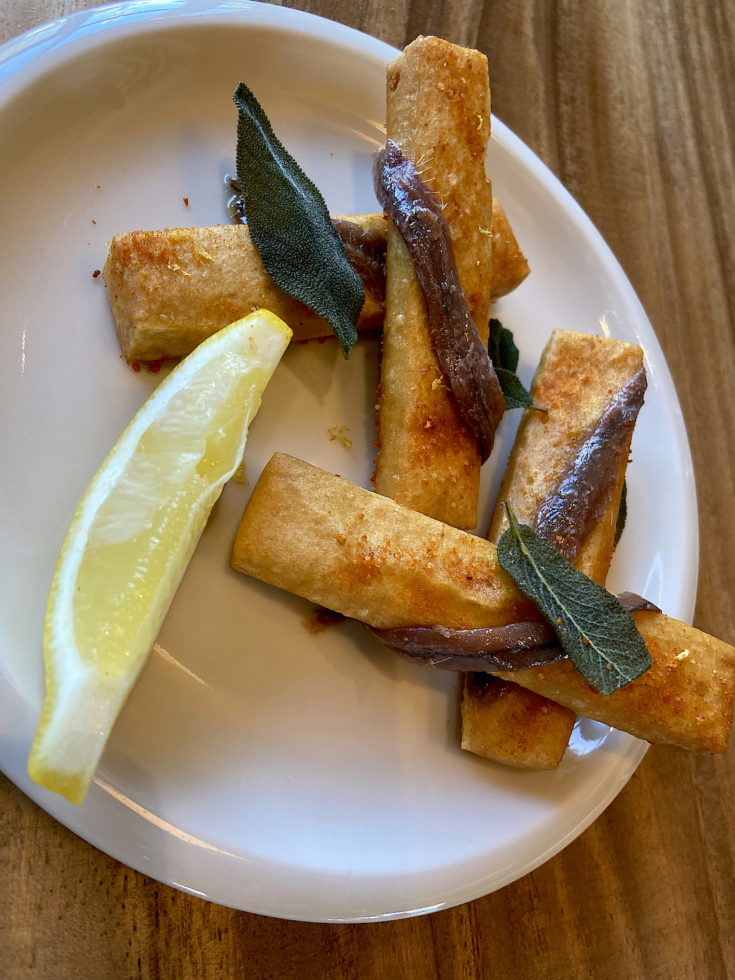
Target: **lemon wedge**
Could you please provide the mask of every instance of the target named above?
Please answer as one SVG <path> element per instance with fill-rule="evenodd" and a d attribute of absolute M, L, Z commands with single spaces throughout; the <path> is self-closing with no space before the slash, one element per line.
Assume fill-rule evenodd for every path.
<path fill-rule="evenodd" d="M 216 500 L 242 460 L 249 423 L 258 410 L 264 390 L 291 338 L 291 329 L 271 312 L 260 310 L 232 324 L 205 341 L 170 373 L 138 412 L 93 479 L 72 520 L 56 566 L 47 605 L 43 639 L 47 694 L 27 766 L 32 780 L 76 803 L 82 803 L 115 720 L 142 667 Z"/>

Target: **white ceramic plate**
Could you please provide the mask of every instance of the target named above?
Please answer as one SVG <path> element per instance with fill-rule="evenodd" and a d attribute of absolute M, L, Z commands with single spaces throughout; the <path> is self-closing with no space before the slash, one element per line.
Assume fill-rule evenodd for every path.
<path fill-rule="evenodd" d="M 223 175 L 232 169 L 236 121 L 231 96 L 241 78 L 255 90 L 284 140 L 321 187 L 333 212 L 375 210 L 370 178 L 371 154 L 382 140 L 384 65 L 396 52 L 374 39 L 312 16 L 261 4 L 131 3 L 72 16 L 12 41 L 0 53 L 0 155 L 2 318 L 0 329 L 0 460 L 0 763 L 10 778 L 57 819 L 116 858 L 164 882 L 236 908 L 311 921 L 384 919 L 431 911 L 483 895 L 539 865 L 576 836 L 616 795 L 645 753 L 643 743 L 594 723 L 580 722 L 564 762 L 556 773 L 527 774 L 489 764 L 458 750 L 456 676 L 419 669 L 376 647 L 351 623 L 313 637 L 301 622 L 310 612 L 306 603 L 238 575 L 228 569 L 229 544 L 251 487 L 231 484 L 217 507 L 158 639 L 171 657 L 152 656 L 114 731 L 87 802 L 79 809 L 28 782 L 26 756 L 42 702 L 41 628 L 47 590 L 59 547 L 79 497 L 112 443 L 158 380 L 155 374 L 133 372 L 119 356 L 100 269 L 112 234 L 124 230 L 227 221 Z M 637 429 L 629 478 L 630 522 L 615 560 L 611 585 L 638 590 L 681 619 L 692 616 L 696 583 L 697 521 L 691 462 L 677 399 L 653 330 L 617 263 L 578 207 L 537 159 L 497 122 L 489 158 L 494 184 L 533 267 L 532 277 L 497 309 L 519 343 L 526 381 L 553 326 L 603 332 L 644 345 L 650 389 Z M 346 364 L 332 342 L 293 347 L 279 368 L 251 432 L 246 465 L 251 485 L 273 450 L 289 451 L 366 485 L 370 471 L 377 344 L 363 341 Z M 513 431 L 510 416 L 487 474 L 483 525 Z M 329 439 L 332 426 L 345 426 L 352 445 Z"/>

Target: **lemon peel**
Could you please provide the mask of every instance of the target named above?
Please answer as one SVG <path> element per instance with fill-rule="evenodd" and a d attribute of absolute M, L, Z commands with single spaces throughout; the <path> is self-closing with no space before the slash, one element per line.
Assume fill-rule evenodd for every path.
<path fill-rule="evenodd" d="M 291 338 L 291 329 L 271 312 L 259 310 L 216 333 L 176 366 L 139 410 L 92 480 L 72 520 L 57 563 L 47 604 L 43 638 L 46 675 L 46 698 L 27 766 L 34 781 L 76 803 L 82 803 L 113 725 L 144 664 L 211 511 L 223 487 L 241 464 L 249 425 L 260 405 L 262 394 Z"/>

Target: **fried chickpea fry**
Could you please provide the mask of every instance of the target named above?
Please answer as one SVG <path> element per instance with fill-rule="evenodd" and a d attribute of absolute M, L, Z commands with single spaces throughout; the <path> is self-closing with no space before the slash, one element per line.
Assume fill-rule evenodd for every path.
<path fill-rule="evenodd" d="M 536 609 L 499 565 L 495 545 L 470 533 L 455 529 L 293 457 L 276 454 L 264 469 L 241 519 L 231 557 L 232 568 L 377 628 L 442 625 L 452 629 L 502 625 L 539 617 Z M 600 695 L 567 660 L 502 676 L 581 714 L 650 741 L 713 752 L 725 751 L 732 717 L 735 688 L 735 649 L 722 641 L 660 613 L 643 610 L 632 613 L 653 661 L 649 671 L 609 696 Z"/>
<path fill-rule="evenodd" d="M 546 413 L 527 411 L 520 423 L 487 537 L 497 543 L 507 523 L 502 501 L 508 501 L 520 522 L 532 524 L 536 510 L 575 452 L 583 432 L 599 418 L 610 395 L 635 376 L 643 365 L 642 350 L 634 345 L 611 339 L 565 331 L 554 331 L 543 353 L 530 390 L 534 403 L 549 408 Z M 574 713 L 509 681 L 489 682 L 483 676 L 468 674 L 464 679 L 462 698 L 462 749 L 518 768 L 555 769 L 563 757 L 575 720 Z M 584 543 L 574 564 L 591 578 L 603 585 L 613 556 L 617 517 L 625 475 L 629 445 L 623 452 L 609 506 Z"/>
<path fill-rule="evenodd" d="M 386 298 L 378 414 L 378 449 L 374 481 L 376 491 L 453 526 L 472 529 L 476 523 L 481 454 L 474 435 L 462 424 L 454 397 L 447 387 L 432 346 L 424 297 L 402 237 L 389 221 L 386 266 Z M 490 94 L 485 56 L 434 37 L 420 38 L 411 43 L 387 69 L 387 135 L 414 164 L 443 204 L 452 239 L 460 282 L 475 326 L 487 344 L 492 258 L 492 236 L 487 234 L 487 217 L 492 207 L 492 189 L 485 173 L 485 156 L 490 133 Z"/>

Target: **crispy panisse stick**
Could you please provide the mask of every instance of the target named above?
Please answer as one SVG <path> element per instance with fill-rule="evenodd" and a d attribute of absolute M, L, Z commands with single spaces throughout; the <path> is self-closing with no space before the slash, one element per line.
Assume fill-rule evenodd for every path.
<path fill-rule="evenodd" d="M 388 228 L 386 271 L 386 299 L 378 417 L 378 451 L 374 481 L 376 491 L 455 527 L 472 528 L 476 525 L 480 456 L 476 438 L 462 423 L 435 356 L 429 331 L 425 301 L 403 239 L 391 221 Z M 442 202 L 450 230 L 460 279 L 472 318 L 483 339 L 487 343 L 493 241 L 485 217 L 491 211 L 492 191 L 485 173 L 485 156 L 490 133 L 490 98 L 486 56 L 433 37 L 419 37 L 387 68 L 387 135 L 417 167 Z"/>
<path fill-rule="evenodd" d="M 203 340 L 231 322 L 259 308 L 269 309 L 290 325 L 297 340 L 330 334 L 329 326 L 307 307 L 278 288 L 267 274 L 246 225 L 224 225 L 204 228 L 130 232 L 113 237 L 103 272 L 120 346 L 127 359 L 146 361 L 187 355 Z M 361 316 L 361 327 L 379 327 L 383 318 L 383 299 L 369 292 Z M 366 230 L 385 229 L 386 221 L 381 214 L 352 216 L 349 220 Z"/>
<path fill-rule="evenodd" d="M 505 681 L 486 673 L 466 672 L 463 677 L 461 712 L 461 747 L 476 755 L 517 768 L 536 770 L 551 770 L 557 768 L 566 750 L 576 717 L 575 713 L 510 681 Z"/>
<path fill-rule="evenodd" d="M 530 390 L 535 404 L 549 408 L 547 413 L 527 411 L 519 426 L 487 537 L 496 543 L 507 525 L 503 501 L 508 501 L 520 521 L 532 526 L 539 504 L 554 486 L 576 451 L 586 431 L 598 421 L 611 396 L 638 373 L 643 365 L 642 350 L 637 346 L 612 339 L 566 331 L 555 331 L 546 345 Z M 509 681 L 488 682 L 486 675 L 466 674 L 462 698 L 462 749 L 520 768 L 555 769 L 564 754 L 574 722 L 574 713 Z M 615 484 L 608 507 L 583 544 L 574 564 L 599 584 L 604 584 L 613 554 L 617 517 L 631 440 L 621 450 L 619 471 L 611 477 Z"/>
<path fill-rule="evenodd" d="M 349 617 L 385 628 L 406 624 L 460 623 L 462 628 L 478 625 L 497 625 L 539 617 L 534 605 L 522 595 L 497 563 L 495 547 L 483 539 L 438 522 L 303 461 L 284 454 L 274 454 L 256 485 L 236 535 L 232 557 L 233 567 Z M 276 516 L 285 507 L 282 520 Z M 303 541 L 294 540 L 304 533 Z"/>
<path fill-rule="evenodd" d="M 245 225 L 129 232 L 113 236 L 103 274 L 122 351 L 129 360 L 147 361 L 184 356 L 192 351 L 197 344 L 238 317 L 259 308 L 271 309 L 292 326 L 295 341 L 332 335 L 329 326 L 311 310 L 276 287 L 265 271 Z M 518 286 L 528 274 L 529 267 L 499 201 L 492 199 L 493 298 L 503 296 Z M 385 291 L 368 288 L 358 327 L 359 331 L 383 328 Z M 382 214 L 348 216 L 343 219 L 385 240 L 387 222 Z"/>
<path fill-rule="evenodd" d="M 538 617 L 538 612 L 498 565 L 495 544 L 441 523 L 293 457 L 277 454 L 266 466 L 246 508 L 235 539 L 231 561 L 233 568 L 378 628 L 439 624 L 451 628 L 502 625 Z M 653 666 L 644 675 L 608 697 L 596 692 L 568 661 L 513 673 L 512 680 L 577 712 L 650 741 L 715 752 L 725 750 L 735 695 L 735 648 L 658 612 L 640 611 L 633 615 L 653 660 Z"/>
<path fill-rule="evenodd" d="M 491 302 L 515 290 L 528 275 L 530 270 L 527 260 L 521 249 L 501 203 L 493 196 L 492 203 L 492 257 L 491 280 Z"/>

